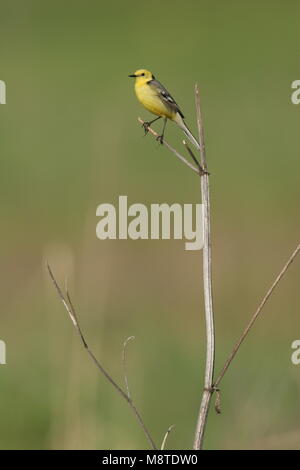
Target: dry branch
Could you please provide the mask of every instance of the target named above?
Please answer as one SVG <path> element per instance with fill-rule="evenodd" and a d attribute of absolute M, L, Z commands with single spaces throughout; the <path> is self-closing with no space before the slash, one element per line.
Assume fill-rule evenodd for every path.
<path fill-rule="evenodd" d="M 262 300 L 257 309 L 253 315 L 249 323 L 243 332 L 239 340 L 234 347 L 231 353 L 220 372 L 214 384 L 213 391 L 217 388 L 225 374 L 238 351 L 241 345 L 249 333 L 251 329 L 266 303 L 285 274 L 292 263 L 300 251 L 300 243 L 293 252 L 288 260 L 274 281 Z"/>
<path fill-rule="evenodd" d="M 168 437 L 170 433 L 175 426 L 173 425 L 171 425 L 166 432 L 162 443 L 161 448 L 160 450 L 164 450 L 165 449 L 165 445 Z"/>
<path fill-rule="evenodd" d="M 201 194 L 201 198 L 203 206 L 203 234 L 204 238 L 203 251 L 203 276 L 204 296 L 205 312 L 206 334 L 206 361 L 205 368 L 204 385 L 196 429 L 193 449 L 198 450 L 202 448 L 204 434 L 212 393 L 215 352 L 214 316 L 213 307 L 212 278 L 211 241 L 210 216 L 209 175 L 207 171 L 206 153 L 205 149 L 203 121 L 202 117 L 199 90 L 197 83 L 195 86 L 195 98 L 197 122 L 198 127 L 200 150 L 200 164 L 203 171 L 200 174 Z"/>
<path fill-rule="evenodd" d="M 199 174 L 199 168 L 194 167 L 190 162 L 175 149 L 164 139 L 163 141 L 163 145 L 167 148 L 180 160 L 187 166 L 191 169 L 198 174 Z M 148 127 L 148 131 L 156 138 L 158 137 L 158 133 L 157 133 L 150 127 Z M 145 124 L 145 120 L 144 122 L 141 118 L 138 118 L 138 120 L 142 125 Z"/>
<path fill-rule="evenodd" d="M 99 362 L 93 353 L 90 349 L 85 339 L 80 326 L 78 319 L 77 314 L 68 291 L 66 287 L 66 298 L 63 294 L 61 289 L 56 280 L 50 267 L 47 262 L 47 267 L 50 277 L 59 296 L 76 330 L 80 337 L 83 344 L 89 355 L 99 370 L 113 387 L 122 397 L 129 405 L 141 427 L 152 448 L 152 449 L 156 450 L 157 448 L 139 412 L 133 402 L 129 394 L 125 393 L 123 390 L 114 380 L 103 367 Z"/>

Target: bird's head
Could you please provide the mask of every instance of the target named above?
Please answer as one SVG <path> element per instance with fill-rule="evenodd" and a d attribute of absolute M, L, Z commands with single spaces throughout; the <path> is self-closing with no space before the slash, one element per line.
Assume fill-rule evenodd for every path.
<path fill-rule="evenodd" d="M 134 72 L 136 73 L 129 75 L 129 77 L 133 77 L 136 79 L 136 83 L 139 84 L 145 83 L 149 81 L 154 79 L 154 77 L 152 73 L 148 70 L 144 69 L 140 69 L 136 71 Z"/>

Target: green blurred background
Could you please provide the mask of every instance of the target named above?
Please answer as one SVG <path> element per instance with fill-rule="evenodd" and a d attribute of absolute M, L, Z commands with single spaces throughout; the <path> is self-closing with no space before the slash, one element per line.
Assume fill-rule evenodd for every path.
<path fill-rule="evenodd" d="M 192 446 L 203 381 L 205 346 L 202 282 L 202 252 L 185 252 L 183 241 L 119 240 L 96 240 L 96 207 L 103 202 L 117 203 L 118 195 L 127 195 L 130 204 L 162 202 L 195 203 L 200 201 L 198 178 L 149 136 L 145 139 L 136 117 L 151 117 L 137 104 L 129 74 L 141 67 L 149 68 L 177 99 L 192 130 L 196 132 L 193 89 L 196 80 L 200 85 L 205 125 L 207 155 L 211 179 L 213 263 L 217 348 L 216 373 L 273 279 L 299 241 L 299 118 L 300 106 L 291 105 L 291 83 L 299 77 L 299 26 L 300 4 L 296 1 L 154 1 L 0 1 L 1 79 L 7 83 L 7 104 L 0 106 L 1 174 L 1 311 L 0 338 L 7 343 L 7 364 L 0 366 L 0 448 L 127 449 L 149 447 L 128 406 L 98 372 L 84 351 L 44 269 L 47 258 L 61 284 L 66 277 L 90 347 L 117 381 L 122 384 L 122 343 L 130 334 L 136 337 L 126 352 L 131 393 L 156 442 L 160 443 L 169 425 L 176 424 L 167 442 L 168 449 L 184 449 Z M 291 364 L 291 341 L 300 338 L 299 260 L 296 261 L 275 293 L 222 383 L 222 414 L 218 417 L 211 408 L 204 447 L 213 449 L 264 448 L 300 448 L 300 367 Z M 171 123 L 167 128 L 167 139 L 180 149 L 182 134 Z"/>

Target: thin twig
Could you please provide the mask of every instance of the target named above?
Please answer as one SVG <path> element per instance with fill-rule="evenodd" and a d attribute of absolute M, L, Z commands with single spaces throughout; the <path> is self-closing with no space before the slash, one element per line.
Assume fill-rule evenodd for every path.
<path fill-rule="evenodd" d="M 160 451 L 161 450 L 164 450 L 166 442 L 167 439 L 171 431 L 175 426 L 176 425 L 171 425 L 168 429 L 166 433 L 165 434 L 161 447 Z"/>
<path fill-rule="evenodd" d="M 191 169 L 198 174 L 199 174 L 199 169 L 195 167 L 183 156 L 175 149 L 163 139 L 163 145 L 164 145 L 179 159 L 186 165 Z M 158 136 L 158 134 L 150 127 L 148 127 L 148 131 L 155 137 L 157 138 Z M 146 122 L 139 118 L 138 119 L 138 120 L 142 125 Z"/>
<path fill-rule="evenodd" d="M 252 317 L 249 323 L 243 332 L 239 340 L 234 347 L 231 353 L 220 372 L 214 384 L 213 389 L 215 390 L 218 386 L 223 378 L 223 377 L 238 351 L 241 345 L 250 331 L 254 323 L 260 314 L 263 308 L 270 297 L 281 280 L 296 257 L 300 251 L 300 243 L 292 254 L 276 278 L 264 297 Z"/>
<path fill-rule="evenodd" d="M 192 158 L 196 164 L 198 168 L 198 171 L 201 177 L 204 173 L 205 174 L 209 175 L 209 172 L 207 170 L 203 169 L 201 165 L 195 156 L 192 150 L 189 146 L 187 142 L 184 140 L 183 139 L 183 144 L 187 150 L 189 154 Z"/>
<path fill-rule="evenodd" d="M 187 149 L 189 154 L 198 168 L 199 169 L 201 169 L 201 166 L 199 162 L 195 156 L 193 152 L 186 141 L 184 140 L 183 139 L 183 143 L 186 148 Z"/>
<path fill-rule="evenodd" d="M 124 341 L 123 346 L 122 358 L 123 368 L 124 378 L 127 392 L 127 396 L 131 399 L 130 391 L 129 386 L 127 374 L 126 357 L 126 349 L 128 342 L 135 339 L 135 337 L 134 336 L 130 336 Z"/>
<path fill-rule="evenodd" d="M 66 299 L 64 296 L 60 287 L 57 282 L 49 265 L 47 261 L 47 267 L 50 277 L 59 296 L 64 306 L 68 313 L 70 318 L 80 337 L 83 344 L 89 355 L 97 367 L 107 380 L 124 399 L 129 405 L 132 410 L 152 448 L 157 451 L 157 448 L 149 432 L 142 419 L 140 414 L 137 409 L 129 395 L 126 394 L 120 386 L 116 383 L 99 362 L 90 349 L 83 335 L 73 303 L 72 303 L 70 295 L 66 288 Z"/>
<path fill-rule="evenodd" d="M 200 159 L 201 165 L 205 171 L 207 169 L 206 152 L 205 148 L 204 131 L 203 121 L 201 108 L 200 95 L 198 84 L 196 82 L 195 87 L 195 100 L 196 114 L 198 131 L 199 135 L 200 153 Z"/>
<path fill-rule="evenodd" d="M 201 166 L 204 171 L 200 176 L 202 204 L 203 204 L 203 231 L 204 235 L 203 256 L 203 275 L 204 297 L 205 311 L 206 333 L 206 359 L 204 385 L 196 429 L 193 449 L 197 450 L 201 449 L 203 444 L 204 430 L 205 430 L 212 393 L 215 352 L 215 341 L 214 324 L 213 305 L 212 282 L 212 273 L 210 219 L 209 179 L 207 169 L 203 124 L 200 101 L 199 89 L 197 83 L 195 86 L 195 97 L 197 121 L 199 135 L 200 153 L 200 162 Z"/>

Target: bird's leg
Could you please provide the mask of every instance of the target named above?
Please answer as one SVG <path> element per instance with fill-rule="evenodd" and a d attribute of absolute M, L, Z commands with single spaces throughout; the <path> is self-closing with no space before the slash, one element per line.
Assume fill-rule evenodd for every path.
<path fill-rule="evenodd" d="M 153 120 L 149 122 L 144 122 L 142 125 L 143 129 L 144 127 L 145 135 L 148 133 L 150 125 L 161 118 L 161 116 L 158 117 Z"/>
<path fill-rule="evenodd" d="M 163 144 L 164 134 L 167 121 L 167 119 L 165 116 L 164 121 L 163 130 L 161 135 L 157 136 L 156 139 L 158 141 L 162 144 Z"/>

